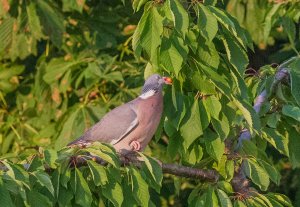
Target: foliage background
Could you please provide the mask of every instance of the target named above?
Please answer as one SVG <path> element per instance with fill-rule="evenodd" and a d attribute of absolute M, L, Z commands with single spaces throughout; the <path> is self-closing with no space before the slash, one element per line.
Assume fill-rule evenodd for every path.
<path fill-rule="evenodd" d="M 299 54 L 299 26 L 300 8 L 298 1 L 231 0 L 223 1 L 136 0 L 132 1 L 58 0 L 0 0 L 0 150 L 1 162 L 10 170 L 1 172 L 0 195 L 7 198 L 6 202 L 19 206 L 43 203 L 47 206 L 56 205 L 125 205 L 187 206 L 230 206 L 231 202 L 236 206 L 289 206 L 287 198 L 277 194 L 264 194 L 272 192 L 282 193 L 290 198 L 295 206 L 300 206 L 300 182 L 299 177 L 300 155 L 299 123 L 300 119 L 299 76 L 300 61 L 296 59 L 290 66 L 292 84 L 280 84 L 274 94 L 268 94 L 269 100 L 257 115 L 251 107 L 257 95 L 264 89 L 270 91 L 277 65 Z M 89 169 L 84 167 L 74 170 L 60 169 L 64 162 L 57 158 L 57 151 L 76 138 L 97 121 L 110 109 L 134 98 L 138 95 L 145 78 L 154 71 L 174 78 L 174 86 L 165 90 L 165 114 L 157 134 L 145 153 L 166 162 L 175 162 L 184 165 L 217 170 L 221 175 L 220 183 L 209 183 L 166 175 L 163 180 L 150 169 L 153 161 L 141 173 L 133 166 L 120 170 L 119 174 L 113 169 L 118 169 L 116 161 L 108 159 L 112 165 L 101 169 L 90 162 Z M 243 165 L 246 174 L 260 194 L 251 194 L 250 199 L 244 200 L 232 191 L 231 182 L 235 172 Z M 239 134 L 243 128 L 250 128 L 253 140 L 237 150 Z M 96 180 L 93 172 L 103 172 L 104 168 L 110 182 Z M 31 162 L 38 159 L 31 169 L 24 170 L 19 164 Z M 55 170 L 47 174 L 42 166 L 45 163 Z M 132 198 L 124 192 L 133 190 L 133 198 L 123 202 L 123 197 Z M 100 146 L 102 150 L 114 157 L 108 146 Z M 73 195 L 88 195 L 82 200 L 76 200 Z M 148 185 L 151 189 L 151 203 L 147 199 Z M 55 179 L 65 177 L 65 181 L 55 183 Z M 120 199 L 113 200 L 117 192 Z M 69 192 L 62 193 L 63 189 L 71 189 Z M 97 187 L 103 190 L 96 195 Z M 233 159 L 227 157 L 237 152 Z M 31 157 L 37 153 L 40 159 Z M 58 194 L 70 196 L 62 198 Z M 71 152 L 62 152 L 66 155 Z"/>

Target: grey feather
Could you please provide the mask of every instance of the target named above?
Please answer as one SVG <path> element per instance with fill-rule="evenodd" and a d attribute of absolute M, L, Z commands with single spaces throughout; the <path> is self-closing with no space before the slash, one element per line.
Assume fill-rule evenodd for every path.
<path fill-rule="evenodd" d="M 68 145 L 70 145 L 85 142 L 90 142 L 97 141 L 115 144 L 117 143 L 135 128 L 138 124 L 137 115 L 134 108 L 134 101 L 132 101 L 127 104 L 122 105 L 114 109 L 108 113 L 97 123 L 91 128 L 82 136 L 78 139 Z"/>

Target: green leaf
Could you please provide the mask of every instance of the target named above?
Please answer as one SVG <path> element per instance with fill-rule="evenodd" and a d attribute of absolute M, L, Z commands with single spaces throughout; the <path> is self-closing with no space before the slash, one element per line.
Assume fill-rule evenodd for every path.
<path fill-rule="evenodd" d="M 9 68 L 1 66 L 0 67 L 0 80 L 10 79 L 10 78 L 14 76 L 19 75 L 24 71 L 25 67 L 22 65 L 16 65 L 9 67 Z"/>
<path fill-rule="evenodd" d="M 197 59 L 202 63 L 210 67 L 210 70 L 214 70 L 211 68 L 218 68 L 220 62 L 220 58 L 218 52 L 215 47 L 214 43 L 209 41 L 205 40 L 205 38 L 200 35 L 199 38 L 199 44 L 197 52 Z"/>
<path fill-rule="evenodd" d="M 118 183 L 110 179 L 110 182 L 104 186 L 102 186 L 102 194 L 107 198 L 117 207 L 117 206 L 121 206 L 123 202 L 124 198 L 121 185 Z"/>
<path fill-rule="evenodd" d="M 204 76 L 199 73 L 199 71 L 195 71 L 192 76 L 191 79 L 193 86 L 203 94 L 205 95 L 209 95 L 216 94 L 216 90 L 214 85 L 212 84 L 210 80 L 206 79 Z"/>
<path fill-rule="evenodd" d="M 46 83 L 51 84 L 56 81 L 60 78 L 69 70 L 70 70 L 78 65 L 82 63 L 82 60 L 80 59 L 72 61 L 65 61 L 64 58 L 54 58 L 47 64 L 46 68 L 46 72 L 43 77 L 43 79 Z"/>
<path fill-rule="evenodd" d="M 226 175 L 226 180 L 231 180 L 233 178 L 234 174 L 234 161 L 232 160 L 227 160 L 226 163 L 225 169 L 226 173 L 227 177 Z"/>
<path fill-rule="evenodd" d="M 294 129 L 296 128 L 290 127 L 288 128 L 287 129 L 288 133 L 286 134 L 288 138 L 289 142 L 288 144 L 289 146 L 289 158 L 293 166 L 293 168 L 300 167 L 300 143 L 299 132 L 298 132 Z"/>
<path fill-rule="evenodd" d="M 94 184 L 97 186 L 104 185 L 108 183 L 108 179 L 106 171 L 104 167 L 97 163 L 93 161 L 87 161 L 91 173 L 94 181 Z"/>
<path fill-rule="evenodd" d="M 215 97 L 217 96 L 209 96 L 207 97 L 202 100 L 203 102 L 203 104 L 206 110 L 210 116 L 218 120 L 219 119 L 219 115 L 221 111 L 222 106 L 221 105 L 220 101 Z"/>
<path fill-rule="evenodd" d="M 41 21 L 40 21 L 46 34 L 49 35 L 51 40 L 56 47 L 60 47 L 62 45 L 63 37 L 63 33 L 65 32 L 64 23 L 63 24 L 64 19 L 62 15 L 57 8 L 46 1 L 36 1 L 38 10 L 37 10 Z"/>
<path fill-rule="evenodd" d="M 288 147 L 288 139 L 282 135 L 278 132 L 273 129 L 269 128 L 264 128 L 262 132 L 262 136 L 272 145 L 281 153 L 287 156 L 289 156 Z"/>
<path fill-rule="evenodd" d="M 291 82 L 291 88 L 292 94 L 296 101 L 299 107 L 300 105 L 300 69 L 299 71 L 300 65 L 300 59 L 298 59 L 291 64 L 288 66 L 292 69 L 289 71 Z"/>
<path fill-rule="evenodd" d="M 49 199 L 49 198 L 42 194 L 34 190 L 30 190 L 27 195 L 28 197 L 28 203 L 29 203 L 31 207 L 49 207 L 53 206 L 52 202 Z"/>
<path fill-rule="evenodd" d="M 167 147 L 167 152 L 168 154 L 171 159 L 175 159 L 177 154 L 178 154 L 181 146 L 182 146 L 183 140 L 179 133 L 176 133 L 176 135 L 174 135 L 171 137 L 170 137 L 168 146 Z"/>
<path fill-rule="evenodd" d="M 286 16 L 283 16 L 282 20 L 282 24 L 284 31 L 287 35 L 291 44 L 294 45 L 294 43 L 296 35 L 296 28 L 295 24 L 291 18 Z"/>
<path fill-rule="evenodd" d="M 68 184 L 71 179 L 71 168 L 69 168 L 70 159 L 68 155 L 65 159 L 64 157 L 64 162 L 60 163 L 60 167 L 59 165 L 58 170 L 60 174 L 60 179 L 59 181 L 62 186 L 66 188 L 68 188 Z"/>
<path fill-rule="evenodd" d="M 140 10 L 140 8 L 149 0 L 133 0 L 132 5 L 134 11 L 136 12 Z"/>
<path fill-rule="evenodd" d="M 75 203 L 82 206 L 90 206 L 92 202 L 92 194 L 87 183 L 82 174 L 78 168 L 75 168 Z"/>
<path fill-rule="evenodd" d="M 81 1 L 75 0 L 62 0 L 63 4 L 63 11 L 69 12 L 73 10 L 78 11 L 78 12 L 82 13 L 83 8 L 85 4 L 85 0 L 79 0 Z"/>
<path fill-rule="evenodd" d="M 227 38 L 222 38 L 223 43 L 225 47 L 227 56 L 228 59 L 230 64 L 236 69 L 237 69 L 239 73 L 241 76 L 244 75 L 244 72 L 249 61 L 246 53 L 234 40 L 229 37 L 225 37 Z"/>
<path fill-rule="evenodd" d="M 228 193 L 232 193 L 233 191 L 233 189 L 230 183 L 231 182 L 224 181 L 220 181 L 217 183 L 218 187 L 219 188 L 225 192 Z"/>
<path fill-rule="evenodd" d="M 30 2 L 28 6 L 26 6 L 26 9 L 28 18 L 28 22 L 30 29 L 30 31 L 34 37 L 38 40 L 40 40 L 43 36 L 40 20 L 37 14 L 36 8 L 36 4 L 34 2 Z"/>
<path fill-rule="evenodd" d="M 187 56 L 188 52 L 188 48 L 184 43 L 182 39 L 177 37 L 173 35 L 168 39 L 164 38 L 162 44 L 160 54 L 160 62 L 164 68 L 168 71 L 174 71 L 174 72 L 177 77 L 181 69 L 183 63 Z"/>
<path fill-rule="evenodd" d="M 3 52 L 11 43 L 13 36 L 13 28 L 15 20 L 15 18 L 5 18 L 0 25 L 0 43 L 1 41 L 0 48 L 0 52 Z"/>
<path fill-rule="evenodd" d="M 44 155 L 45 161 L 51 168 L 56 168 L 56 161 L 58 158 L 57 152 L 55 150 L 51 149 L 47 149 L 44 151 Z"/>
<path fill-rule="evenodd" d="M 158 47 L 160 46 L 161 42 L 161 35 L 163 31 L 163 23 L 162 25 L 163 18 L 158 12 L 156 7 L 150 4 L 150 8 L 146 8 L 142 17 L 141 18 L 133 36 L 133 38 L 132 42 L 134 51 L 138 54 L 140 53 L 140 48 L 143 48 L 146 52 L 147 53 L 150 60 L 153 64 L 157 64 L 157 59 Z"/>
<path fill-rule="evenodd" d="M 204 37 L 206 37 L 207 40 L 212 41 L 216 35 L 218 30 L 218 24 L 216 19 L 207 7 L 201 4 L 196 4 L 198 5 L 197 14 L 198 18 L 198 22 L 197 24 Z"/>
<path fill-rule="evenodd" d="M 80 109 L 77 105 L 73 108 L 69 109 L 70 114 L 69 115 L 63 124 L 62 130 L 60 132 L 55 143 L 55 148 L 58 149 L 64 147 L 70 142 L 81 135 L 83 133 L 84 129 L 85 126 L 81 123 L 83 123 L 84 115 L 80 112 L 82 112 L 81 107 Z"/>
<path fill-rule="evenodd" d="M 260 120 L 257 114 L 248 102 L 246 102 L 243 100 L 239 98 L 234 97 L 233 103 L 237 106 L 242 113 L 247 122 L 251 128 L 253 128 L 257 130 L 260 130 Z"/>
<path fill-rule="evenodd" d="M 115 167 L 118 168 L 120 167 L 120 163 L 115 151 L 112 147 L 113 146 L 109 147 L 109 146 L 104 144 L 104 143 L 95 142 L 89 147 L 85 149 L 88 152 L 95 156 L 97 156 L 101 158 L 107 162 L 111 164 Z"/>
<path fill-rule="evenodd" d="M 247 156 L 252 155 L 250 156 L 257 157 L 258 155 L 258 150 L 256 145 L 250 140 L 243 140 L 242 147 L 240 150 L 240 153 L 243 155 Z"/>
<path fill-rule="evenodd" d="M 278 112 L 274 112 L 276 113 L 273 113 L 268 116 L 267 125 L 272 128 L 276 128 L 281 116 L 280 115 Z"/>
<path fill-rule="evenodd" d="M 24 185 L 29 188 L 30 188 L 28 184 L 29 184 L 29 175 L 22 166 L 15 164 L 8 164 L 7 162 L 3 162 L 3 163 L 8 169 L 8 171 L 6 173 L 8 176 L 15 180 L 19 181 Z"/>
<path fill-rule="evenodd" d="M 123 195 L 125 199 L 123 201 L 122 206 L 127 207 L 133 206 L 137 206 L 138 204 L 136 200 L 136 198 L 133 192 L 132 182 L 131 177 L 131 176 L 128 172 L 127 176 L 128 175 L 125 179 L 123 179 L 121 184 L 123 191 L 124 195 Z"/>
<path fill-rule="evenodd" d="M 142 157 L 145 164 L 153 179 L 158 186 L 161 186 L 162 182 L 163 174 L 162 175 L 162 170 L 160 165 L 156 160 L 151 157 L 145 155 L 141 153 L 138 155 Z"/>
<path fill-rule="evenodd" d="M 218 134 L 221 139 L 224 140 L 226 139 L 229 134 L 230 130 L 230 126 L 227 118 L 223 113 L 220 119 L 214 119 L 213 117 L 212 122 L 212 124 L 214 128 Z"/>
<path fill-rule="evenodd" d="M 259 159 L 257 159 L 257 162 L 261 165 L 259 166 L 263 167 L 268 174 L 271 180 L 278 185 L 280 184 L 281 175 L 280 174 L 276 168 L 267 162 L 263 160 Z"/>
<path fill-rule="evenodd" d="M 281 5 L 282 4 L 274 4 L 271 8 L 266 15 L 264 25 L 265 25 L 264 28 L 264 42 L 267 42 L 267 40 L 271 31 L 272 27 L 274 23 L 277 18 L 276 19 L 277 15 L 276 15 L 278 11 L 279 13 L 279 9 Z"/>
<path fill-rule="evenodd" d="M 300 121 L 300 108 L 296 106 L 288 105 L 284 105 L 282 109 L 282 113 L 285 115 L 290 117 L 298 121 L 299 123 Z"/>
<path fill-rule="evenodd" d="M 36 171 L 31 174 L 36 177 L 36 178 L 40 184 L 48 189 L 50 193 L 54 196 L 54 189 L 50 178 L 48 174 L 42 171 Z"/>
<path fill-rule="evenodd" d="M 210 187 L 207 189 L 205 201 L 205 205 L 203 206 L 208 207 L 212 207 L 219 206 L 218 203 L 218 199 L 215 192 L 212 187 Z"/>
<path fill-rule="evenodd" d="M 71 189 L 67 189 L 64 187 L 60 187 L 59 190 L 58 195 L 58 199 L 57 199 L 60 207 L 61 205 L 61 207 L 68 206 L 72 206 L 71 201 L 73 199 L 73 195 L 72 191 L 69 190 Z"/>
<path fill-rule="evenodd" d="M 149 201 L 150 201 L 150 197 L 147 183 L 145 181 L 142 177 L 140 173 L 135 168 L 131 168 L 130 171 L 132 175 L 132 177 L 133 193 L 140 206 L 143 206 L 148 207 Z"/>
<path fill-rule="evenodd" d="M 245 204 L 243 203 L 245 202 L 238 200 L 237 199 L 234 203 L 234 207 L 249 207 Z"/>
<path fill-rule="evenodd" d="M 293 206 L 289 198 L 285 195 L 277 193 L 269 193 L 266 195 L 270 200 L 270 198 L 276 201 L 277 201 L 283 205 L 289 207 L 293 207 Z"/>
<path fill-rule="evenodd" d="M 219 201 L 220 206 L 223 207 L 231 207 L 233 206 L 229 197 L 228 196 L 223 190 L 217 189 L 217 193 Z"/>
<path fill-rule="evenodd" d="M 216 18 L 219 23 L 228 31 L 231 35 L 231 36 L 235 37 L 240 44 L 246 49 L 247 46 L 253 49 L 251 37 L 249 35 L 246 30 L 241 27 L 236 19 L 231 16 L 226 12 L 222 10 L 212 6 L 208 6 L 209 9 Z M 222 32 L 223 34 L 225 33 L 223 32 Z"/>
<path fill-rule="evenodd" d="M 184 144 L 185 148 L 188 148 L 196 139 L 197 138 L 203 134 L 203 133 L 200 116 L 198 100 L 197 101 L 196 99 L 191 107 L 190 112 L 187 113 L 183 120 L 180 128 L 180 132 L 181 134 L 184 139 Z"/>
<path fill-rule="evenodd" d="M 193 145 L 193 147 L 190 151 L 189 155 L 188 156 L 188 161 L 189 163 L 194 165 L 195 164 L 197 163 L 202 159 L 203 155 L 203 150 L 201 146 L 199 145 Z"/>
<path fill-rule="evenodd" d="M 268 198 L 268 197 L 262 194 L 258 194 L 256 198 L 255 196 L 254 199 L 260 198 L 258 199 L 260 199 L 262 203 L 265 203 L 263 204 L 267 207 L 271 207 L 270 206 L 272 207 L 273 206 L 269 199 Z"/>
<path fill-rule="evenodd" d="M 167 90 L 165 97 L 164 95 L 164 100 L 166 104 L 164 110 L 168 118 L 176 129 L 177 130 L 178 130 L 183 119 L 186 114 L 187 105 L 185 101 L 186 97 L 179 91 L 176 90 L 176 88 L 177 82 L 175 82 L 172 87 L 172 91 L 168 92 Z M 171 102 L 171 103 L 168 102 L 172 101 Z"/>
<path fill-rule="evenodd" d="M 262 191 L 266 191 L 269 185 L 269 178 L 268 174 L 255 160 L 251 159 L 246 159 L 248 160 L 244 160 L 243 164 L 244 168 L 244 171 L 248 178 L 249 177 Z"/>
<path fill-rule="evenodd" d="M 206 149 L 209 155 L 215 160 L 219 162 L 221 160 L 223 153 L 224 155 L 225 146 L 224 142 L 222 142 L 221 138 L 215 133 L 211 131 L 205 131 L 204 135 L 205 141 L 205 143 Z"/>
<path fill-rule="evenodd" d="M 172 15 L 175 28 L 178 32 L 179 31 L 184 37 L 188 31 L 189 25 L 189 17 L 187 12 L 183 6 L 181 5 L 180 1 L 176 0 L 168 0 L 169 5 L 171 10 Z"/>
<path fill-rule="evenodd" d="M 7 188 L 4 183 L 1 177 L 0 178 L 0 191 L 1 205 L 5 206 L 6 207 L 12 207 L 14 206 L 12 202 L 12 200 L 10 196 L 9 191 L 8 192 Z"/>

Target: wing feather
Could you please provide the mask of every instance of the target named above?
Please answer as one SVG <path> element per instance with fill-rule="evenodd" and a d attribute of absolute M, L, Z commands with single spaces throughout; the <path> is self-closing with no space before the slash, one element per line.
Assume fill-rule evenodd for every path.
<path fill-rule="evenodd" d="M 122 140 L 125 137 L 134 129 L 139 125 L 138 121 L 137 114 L 135 110 L 134 103 L 130 102 L 120 106 L 114 109 L 108 113 L 97 123 L 87 131 L 86 130 L 85 134 L 70 144 L 76 144 L 82 142 L 92 142 L 97 141 L 115 144 Z"/>

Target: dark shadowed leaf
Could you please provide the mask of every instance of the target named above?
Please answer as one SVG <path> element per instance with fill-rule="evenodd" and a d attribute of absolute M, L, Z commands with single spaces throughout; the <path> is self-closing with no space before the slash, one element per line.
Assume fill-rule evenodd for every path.
<path fill-rule="evenodd" d="M 76 187 L 75 192 L 75 203 L 81 206 L 90 206 L 92 202 L 92 195 L 88 185 L 82 174 L 78 168 L 75 168 L 75 176 L 74 178 L 76 179 L 75 184 Z"/>
<path fill-rule="evenodd" d="M 6 207 L 12 207 L 14 206 L 8 190 L 7 189 L 7 188 L 4 183 L 1 177 L 0 178 L 0 191 L 1 205 L 5 206 Z"/>
<path fill-rule="evenodd" d="M 130 171 L 132 175 L 132 179 L 133 191 L 134 195 L 140 206 L 144 206 L 147 207 L 149 203 L 150 197 L 147 183 L 145 181 L 142 177 L 140 173 L 137 169 L 133 168 L 131 168 Z"/>
<path fill-rule="evenodd" d="M 289 142 L 288 144 L 289 146 L 289 158 L 294 168 L 296 167 L 300 167 L 300 138 L 298 133 L 295 128 L 287 128 L 289 133 L 287 134 Z"/>
<path fill-rule="evenodd" d="M 102 186 L 102 194 L 114 204 L 114 206 L 121 206 L 123 202 L 124 198 L 121 185 L 118 183 L 110 179 L 110 182 L 104 186 Z"/>
<path fill-rule="evenodd" d="M 300 108 L 296 106 L 288 105 L 284 105 L 282 109 L 282 113 L 285 115 L 290 117 L 293 118 L 299 122 L 300 122 Z"/>
<path fill-rule="evenodd" d="M 209 131 L 207 130 L 204 135 L 205 139 L 205 143 L 206 149 L 209 155 L 214 159 L 219 162 L 220 161 L 223 154 L 224 154 L 225 146 L 224 142 L 222 142 L 221 138 L 215 133 L 209 130 Z"/>
<path fill-rule="evenodd" d="M 104 167 L 97 163 L 92 161 L 88 161 L 88 163 L 93 179 L 96 186 L 104 185 L 108 182 L 108 178 L 106 173 L 106 169 Z"/>
<path fill-rule="evenodd" d="M 36 177 L 36 178 L 40 184 L 48 189 L 50 193 L 54 196 L 54 190 L 51 180 L 49 176 L 46 172 L 40 171 L 36 171 L 31 174 Z"/>
<path fill-rule="evenodd" d="M 38 13 L 41 19 L 41 21 L 40 21 L 43 26 L 45 33 L 49 34 L 51 40 L 55 46 L 60 47 L 62 43 L 63 39 L 63 34 L 65 31 L 63 20 L 64 20 L 62 15 L 55 6 L 51 4 L 46 1 L 37 1 L 37 3 Z"/>
<path fill-rule="evenodd" d="M 300 105 L 300 73 L 300 69 L 299 71 L 300 65 L 300 59 L 295 60 L 290 66 L 291 67 L 290 74 L 291 84 L 291 88 L 292 94 L 298 104 L 299 107 Z"/>
<path fill-rule="evenodd" d="M 53 206 L 52 202 L 49 199 L 49 198 L 42 194 L 34 190 L 30 190 L 27 195 L 28 195 L 28 203 L 29 203 L 31 207 L 49 207 Z"/>

